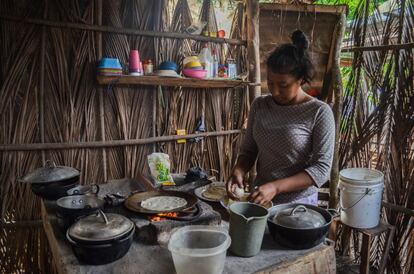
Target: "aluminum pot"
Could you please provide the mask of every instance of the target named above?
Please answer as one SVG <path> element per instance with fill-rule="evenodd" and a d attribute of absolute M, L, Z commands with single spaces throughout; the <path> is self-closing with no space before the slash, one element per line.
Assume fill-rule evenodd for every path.
<path fill-rule="evenodd" d="M 86 217 L 82 218 L 71 226 L 66 233 L 66 238 L 71 245 L 75 255 L 80 261 L 89 264 L 97 265 L 109 263 L 119 259 L 127 253 L 132 244 L 135 227 L 134 223 L 127 218 L 119 214 L 109 213 L 105 214 L 100 209 L 98 214 L 93 214 Z"/>
<path fill-rule="evenodd" d="M 96 196 L 86 195 L 74 195 L 72 196 L 67 196 L 60 198 L 56 201 L 56 211 L 57 221 L 59 225 L 64 232 L 74 223 L 82 217 L 95 213 L 99 210 L 104 208 L 105 204 L 104 200 Z"/>
<path fill-rule="evenodd" d="M 316 246 L 324 241 L 333 218 L 339 214 L 335 210 L 331 209 L 326 210 L 315 206 L 304 204 L 281 204 L 273 207 L 269 209 L 269 215 L 267 222 L 269 230 L 274 240 L 278 243 L 286 247 L 293 249 L 307 249 Z"/>

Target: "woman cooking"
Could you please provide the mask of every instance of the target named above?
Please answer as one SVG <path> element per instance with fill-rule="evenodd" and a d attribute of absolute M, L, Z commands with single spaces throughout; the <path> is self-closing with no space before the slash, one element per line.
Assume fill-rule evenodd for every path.
<path fill-rule="evenodd" d="M 275 204 L 298 202 L 317 205 L 317 188 L 323 185 L 329 178 L 332 163 L 335 129 L 333 113 L 327 104 L 310 96 L 303 91 L 301 85 L 311 82 L 313 73 L 313 65 L 307 53 L 309 42 L 302 31 L 298 30 L 292 34 L 292 43 L 282 45 L 276 48 L 267 61 L 267 83 L 271 95 L 259 97 L 253 101 L 249 115 L 246 134 L 242 144 L 236 164 L 226 185 L 228 194 L 231 198 L 236 199 L 235 192 L 237 187 L 244 188 L 244 177 L 257 161 L 257 176 L 254 183 L 255 190 L 250 197 L 250 201 L 261 204 L 265 204 L 271 200 Z"/>

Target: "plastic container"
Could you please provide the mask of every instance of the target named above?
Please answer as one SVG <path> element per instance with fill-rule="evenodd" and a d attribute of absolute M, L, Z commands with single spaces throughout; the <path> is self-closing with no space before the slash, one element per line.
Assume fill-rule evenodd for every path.
<path fill-rule="evenodd" d="M 198 57 L 204 69 L 208 71 L 207 72 L 206 78 L 211 78 L 213 74 L 213 66 L 212 68 L 213 62 L 213 58 L 207 44 L 205 44 Z"/>
<path fill-rule="evenodd" d="M 237 76 L 237 68 L 236 64 L 234 60 L 229 58 L 230 59 L 227 59 L 228 76 L 228 78 L 233 79 L 235 79 Z"/>
<path fill-rule="evenodd" d="M 219 59 L 218 55 L 216 50 L 213 50 L 213 56 L 212 73 L 212 77 L 214 78 L 218 77 L 218 73 Z"/>
<path fill-rule="evenodd" d="M 203 79 L 205 78 L 207 74 L 207 70 L 199 69 L 183 69 L 183 71 L 182 71 L 185 76 L 192 78 Z"/>
<path fill-rule="evenodd" d="M 174 264 L 177 274 L 218 274 L 223 272 L 226 255 L 226 251 L 229 247 L 231 243 L 230 237 L 226 229 L 216 226 L 209 226 L 195 225 L 193 226 L 186 226 L 179 229 L 171 236 L 168 246 L 168 248 L 172 254 Z"/>
<path fill-rule="evenodd" d="M 340 171 L 340 179 L 338 187 L 340 191 L 340 214 L 341 222 L 351 227 L 358 228 L 371 228 L 377 226 L 380 220 L 380 215 L 383 187 L 384 189 L 384 177 L 383 173 L 377 170 L 362 168 L 351 168 Z"/>
<path fill-rule="evenodd" d="M 98 69 L 105 68 L 118 69 L 122 69 L 122 67 L 119 60 L 120 59 L 114 58 L 103 57 L 99 62 L 98 67 Z"/>

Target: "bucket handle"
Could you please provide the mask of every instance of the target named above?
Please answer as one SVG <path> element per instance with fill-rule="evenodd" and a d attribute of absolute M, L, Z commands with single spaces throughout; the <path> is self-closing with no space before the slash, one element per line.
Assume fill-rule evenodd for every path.
<path fill-rule="evenodd" d="M 346 208 L 343 207 L 341 199 L 340 200 L 340 211 L 346 211 L 352 208 L 358 204 L 363 198 L 372 192 L 372 189 L 366 188 L 364 195 L 357 201 L 351 206 Z"/>

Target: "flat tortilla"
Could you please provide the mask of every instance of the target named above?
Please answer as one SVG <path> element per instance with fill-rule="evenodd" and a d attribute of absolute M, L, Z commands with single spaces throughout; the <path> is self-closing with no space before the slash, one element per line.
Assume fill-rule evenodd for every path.
<path fill-rule="evenodd" d="M 202 191 L 202 196 L 208 199 L 216 200 L 218 201 L 222 199 L 222 198 L 226 196 L 226 190 L 224 186 L 214 186 L 210 185 L 203 193 Z"/>
<path fill-rule="evenodd" d="M 141 207 L 148 210 L 164 212 L 162 211 L 169 211 L 186 206 L 188 202 L 184 199 L 179 197 L 171 196 L 155 196 L 157 197 L 152 197 L 145 200 L 141 202 Z"/>

